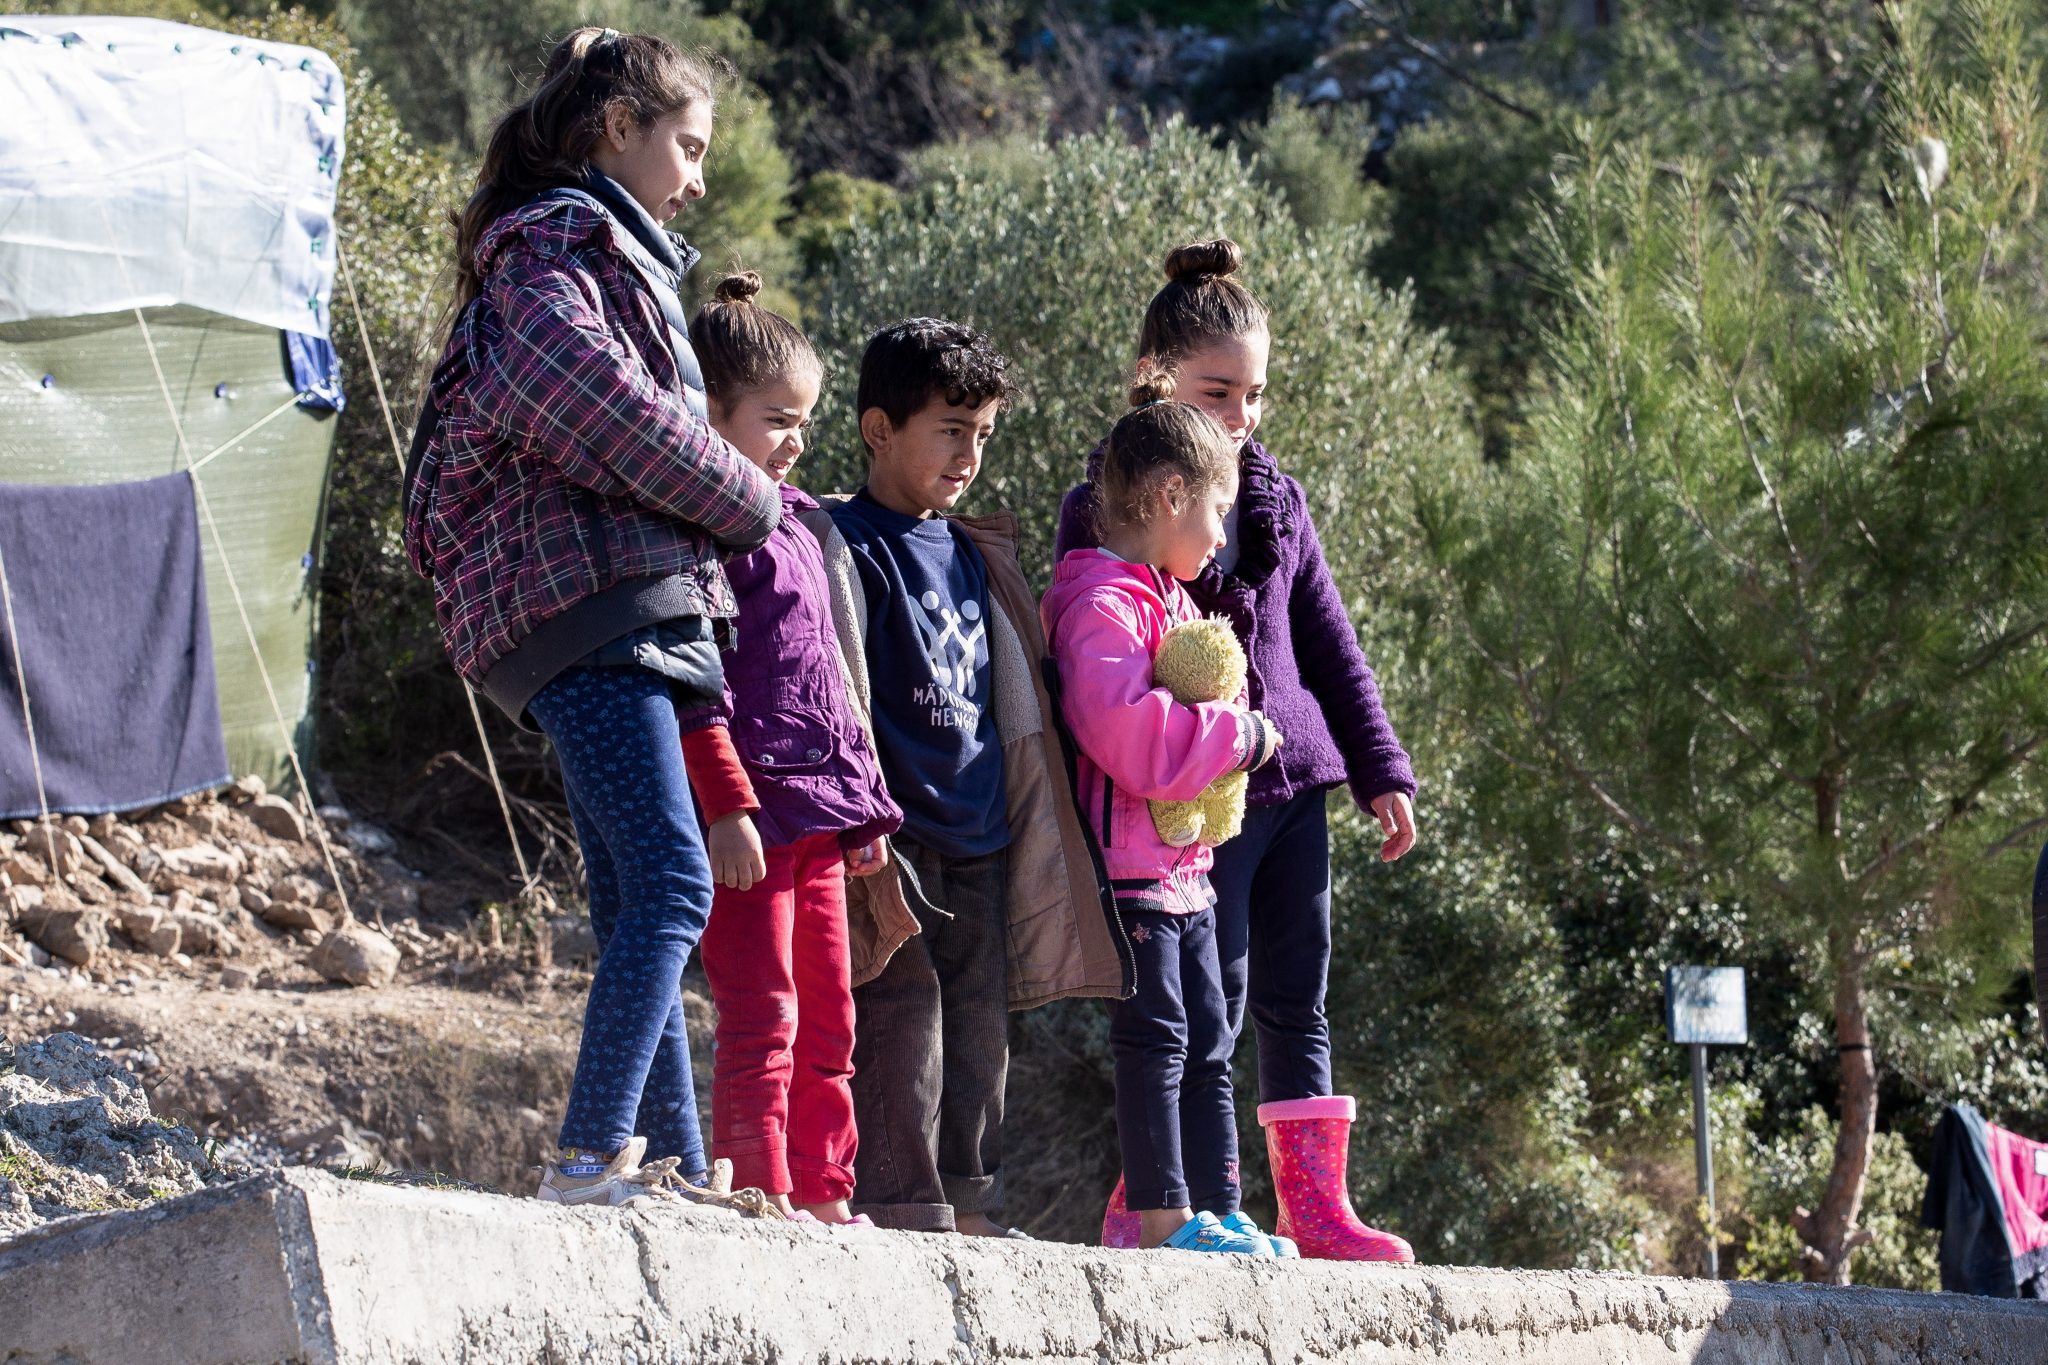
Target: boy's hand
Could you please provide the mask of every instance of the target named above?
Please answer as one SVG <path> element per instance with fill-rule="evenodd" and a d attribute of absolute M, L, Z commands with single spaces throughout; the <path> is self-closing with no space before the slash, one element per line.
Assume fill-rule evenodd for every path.
<path fill-rule="evenodd" d="M 872 876 L 884 869 L 888 864 L 889 858 L 886 838 L 878 838 L 867 845 L 846 851 L 845 858 L 846 868 L 849 875 L 860 877 Z"/>
<path fill-rule="evenodd" d="M 722 886 L 744 891 L 765 877 L 765 859 L 759 834 L 746 811 L 735 811 L 714 822 L 708 830 L 707 850 L 715 880 Z"/>
<path fill-rule="evenodd" d="M 1400 858 L 1412 848 L 1416 841 L 1415 819 L 1410 798 L 1405 793 L 1393 792 L 1374 797 L 1370 807 L 1382 826 L 1385 837 L 1379 857 L 1383 863 L 1390 863 Z"/>

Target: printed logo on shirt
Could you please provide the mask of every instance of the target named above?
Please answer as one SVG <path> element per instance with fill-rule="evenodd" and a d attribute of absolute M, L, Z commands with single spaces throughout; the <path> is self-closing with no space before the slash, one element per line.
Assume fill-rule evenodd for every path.
<path fill-rule="evenodd" d="M 986 659 L 986 628 L 979 603 L 969 599 L 956 610 L 931 589 L 910 602 L 910 614 L 920 636 L 934 681 L 913 690 L 913 702 L 929 709 L 929 723 L 935 727 L 955 726 L 971 731 L 978 727 L 981 707 L 974 699 L 977 670 Z"/>

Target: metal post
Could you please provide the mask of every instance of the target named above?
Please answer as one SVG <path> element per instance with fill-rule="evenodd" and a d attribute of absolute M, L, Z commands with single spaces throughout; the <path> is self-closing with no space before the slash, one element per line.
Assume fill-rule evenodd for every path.
<path fill-rule="evenodd" d="M 1707 1098 L 1706 1044 L 1690 1044 L 1692 1071 L 1692 1087 L 1695 1110 L 1695 1150 L 1699 1191 L 1708 1213 L 1704 1253 L 1705 1275 L 1711 1279 L 1719 1279 L 1717 1235 L 1713 1227 L 1714 1189 L 1712 1168 L 1710 1120 Z"/>

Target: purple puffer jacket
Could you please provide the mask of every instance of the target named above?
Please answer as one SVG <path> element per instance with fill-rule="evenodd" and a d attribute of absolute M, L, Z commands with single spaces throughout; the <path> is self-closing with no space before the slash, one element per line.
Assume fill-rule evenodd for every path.
<path fill-rule="evenodd" d="M 760 808 L 753 818 L 765 847 L 784 846 L 814 834 L 838 832 L 842 848 L 857 848 L 900 827 L 903 813 L 887 794 L 876 757 L 849 702 L 820 545 L 797 515 L 818 505 L 800 489 L 781 486 L 782 521 L 760 549 L 725 561 L 725 572 L 738 601 L 735 645 L 723 652 L 726 682 L 733 706 L 729 735 L 752 783 Z"/>
<path fill-rule="evenodd" d="M 1255 439 L 1241 449 L 1235 568 L 1224 574 L 1213 562 L 1185 587 L 1204 614 L 1228 618 L 1247 653 L 1249 703 L 1275 723 L 1285 740 L 1276 758 L 1251 774 L 1247 799 L 1251 805 L 1280 805 L 1306 790 L 1348 783 L 1362 808 L 1379 795 L 1398 792 L 1413 796 L 1417 786 L 1411 764 L 1386 715 L 1375 678 L 1326 562 L 1301 488 Z M 1088 481 L 1069 491 L 1061 506 L 1055 557 L 1099 544 L 1089 508 L 1104 449 L 1099 444 L 1088 458 Z"/>

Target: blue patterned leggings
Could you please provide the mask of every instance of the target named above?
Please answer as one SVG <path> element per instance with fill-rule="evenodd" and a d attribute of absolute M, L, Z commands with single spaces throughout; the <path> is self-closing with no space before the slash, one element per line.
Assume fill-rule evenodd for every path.
<path fill-rule="evenodd" d="M 579 1056 L 560 1138 L 561 1146 L 615 1153 L 636 1133 L 648 1138 L 647 1158 L 678 1157 L 682 1173 L 693 1176 L 705 1169 L 680 989 L 681 973 L 707 922 L 713 898 L 711 874 L 682 759 L 675 699 L 665 678 L 647 669 L 575 667 L 562 673 L 532 700 L 528 709 L 555 747 L 586 869 L 592 927 L 602 948 L 587 1004 Z"/>

